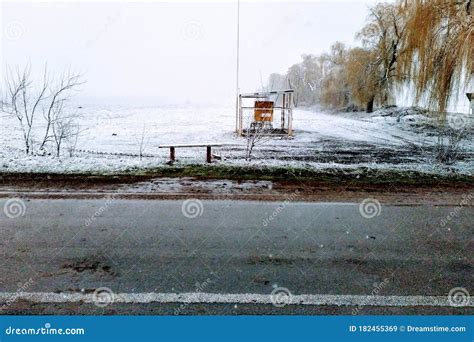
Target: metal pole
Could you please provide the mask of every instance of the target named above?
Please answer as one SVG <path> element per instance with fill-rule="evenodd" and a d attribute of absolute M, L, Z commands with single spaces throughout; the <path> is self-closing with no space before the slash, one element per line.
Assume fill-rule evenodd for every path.
<path fill-rule="evenodd" d="M 290 138 L 293 134 L 292 124 L 293 118 L 293 93 L 289 93 L 289 100 L 288 119 L 288 136 L 290 136 Z"/>
<path fill-rule="evenodd" d="M 242 98 L 239 94 L 238 99 L 238 105 L 239 109 L 238 116 L 238 132 L 239 136 L 242 136 L 243 132 L 243 117 L 242 102 Z"/>
<path fill-rule="evenodd" d="M 239 79 L 239 60 L 240 38 L 240 0 L 237 0 L 237 39 L 236 60 L 236 132 L 239 133 Z"/>
<path fill-rule="evenodd" d="M 283 131 L 285 127 L 285 109 L 287 98 L 285 93 L 283 93 L 282 100 L 281 118 L 281 130 Z"/>
<path fill-rule="evenodd" d="M 206 149 L 206 162 L 208 163 L 212 163 L 212 157 L 211 146 L 207 146 Z"/>

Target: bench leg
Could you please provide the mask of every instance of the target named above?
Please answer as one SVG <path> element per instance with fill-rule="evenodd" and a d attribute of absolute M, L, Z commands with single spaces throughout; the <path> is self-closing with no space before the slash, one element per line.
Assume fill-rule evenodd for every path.
<path fill-rule="evenodd" d="M 170 159 L 171 161 L 175 161 L 175 147 L 170 147 Z"/>
<path fill-rule="evenodd" d="M 206 159 L 207 163 L 211 163 L 212 161 L 212 159 L 211 146 L 207 146 L 207 150 Z"/>

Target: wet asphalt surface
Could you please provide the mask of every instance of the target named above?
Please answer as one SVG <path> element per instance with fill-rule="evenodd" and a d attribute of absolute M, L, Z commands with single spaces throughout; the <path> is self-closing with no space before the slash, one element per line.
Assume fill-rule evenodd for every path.
<path fill-rule="evenodd" d="M 374 205 L 375 213 L 357 203 L 256 202 L 249 201 L 195 200 L 191 201 L 103 199 L 25 199 L 22 214 L 15 218 L 0 214 L 0 292 L 14 292 L 27 282 L 27 292 L 88 293 L 105 286 L 116 293 L 158 292 L 163 293 L 200 292 L 215 293 L 247 293 L 270 294 L 275 287 L 287 288 L 292 294 L 341 294 L 372 295 L 377 284 L 385 283 L 377 295 L 401 295 L 446 296 L 453 287 L 466 287 L 472 294 L 473 268 L 473 208 L 469 206 L 399 205 Z M 55 304 L 16 302 L 2 312 L 9 314 L 301 314 L 351 314 L 353 307 L 288 305 L 282 308 L 261 304 L 186 304 L 183 309 L 179 303 L 115 304 L 102 308 L 89 304 L 75 303 Z M 362 307 L 357 314 L 473 314 L 472 307 L 381 307 Z M 4 207 L 8 199 L 0 199 L 0 206 Z"/>

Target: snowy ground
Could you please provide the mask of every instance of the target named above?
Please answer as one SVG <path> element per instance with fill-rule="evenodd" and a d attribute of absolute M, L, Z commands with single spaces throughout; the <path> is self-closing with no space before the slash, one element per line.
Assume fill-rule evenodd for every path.
<path fill-rule="evenodd" d="M 474 168 L 472 132 L 461 142 L 462 149 L 457 162 L 447 167 L 436 162 L 436 145 L 438 138 L 431 119 L 418 110 L 383 110 L 372 114 L 358 113 L 347 113 L 329 114 L 310 109 L 294 111 L 294 123 L 295 135 L 293 139 L 274 139 L 256 148 L 253 160 L 249 162 L 245 160 L 245 139 L 234 135 L 235 120 L 233 108 L 97 108 L 84 106 L 76 111 L 81 114 L 81 126 L 86 129 L 79 139 L 75 156 L 70 158 L 65 150 L 60 158 L 52 156 L 25 156 L 22 150 L 21 134 L 17 122 L 7 117 L 2 118 L 0 141 L 0 171 L 5 172 L 81 172 L 85 171 L 112 172 L 164 165 L 168 158 L 168 149 L 157 149 L 160 144 L 218 142 L 226 145 L 215 151 L 223 157 L 218 163 L 226 165 L 285 166 L 318 169 L 338 168 L 343 169 L 366 168 L 373 169 L 414 170 L 427 172 L 469 174 Z M 205 152 L 203 148 L 190 149 L 176 149 L 178 164 L 191 163 L 204 163 Z M 137 156 L 143 130 L 145 130 L 145 157 L 140 161 Z"/>

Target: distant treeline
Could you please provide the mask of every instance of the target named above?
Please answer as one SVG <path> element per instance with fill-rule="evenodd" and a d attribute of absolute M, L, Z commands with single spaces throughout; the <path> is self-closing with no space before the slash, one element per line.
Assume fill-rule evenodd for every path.
<path fill-rule="evenodd" d="M 427 106 L 440 112 L 444 112 L 453 94 L 457 94 L 459 87 L 465 87 L 474 71 L 474 0 L 399 0 L 394 4 L 380 3 L 371 8 L 366 24 L 355 36 L 362 42 L 361 47 L 348 47 L 339 42 L 334 43 L 328 52 L 320 55 L 302 55 L 302 61 L 291 66 L 284 75 L 275 73 L 270 75 L 266 88 L 272 90 L 291 87 L 296 90 L 295 105 L 313 105 L 318 104 L 327 108 L 337 109 L 346 108 L 363 109 L 371 112 L 375 106 L 382 106 L 394 104 L 394 94 L 397 87 L 413 84 L 416 102 L 424 101 Z"/>

